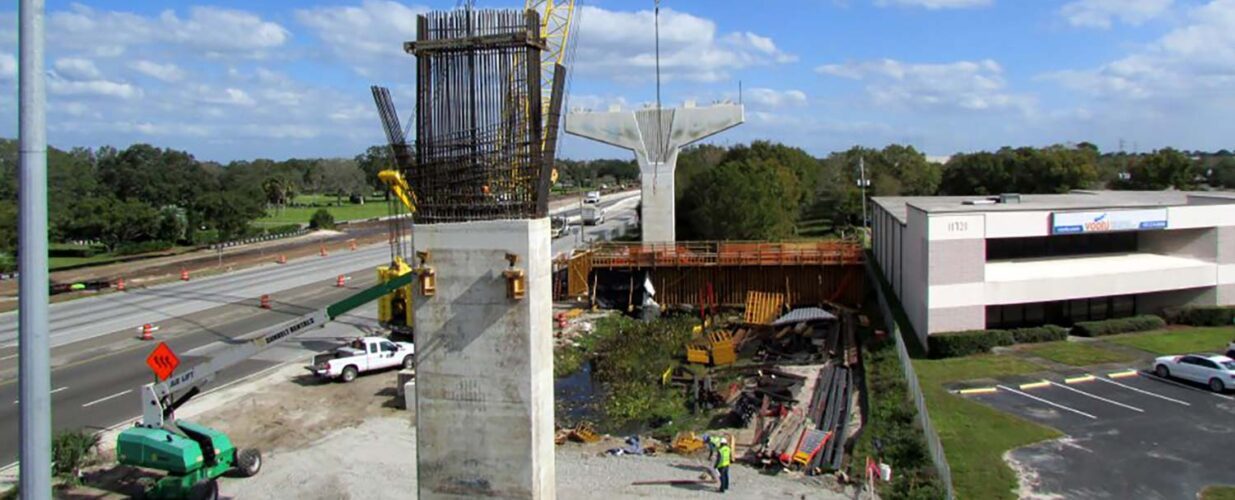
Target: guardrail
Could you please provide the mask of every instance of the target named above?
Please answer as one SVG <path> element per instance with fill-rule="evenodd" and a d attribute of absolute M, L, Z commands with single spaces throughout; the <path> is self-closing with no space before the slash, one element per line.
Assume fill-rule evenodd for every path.
<path fill-rule="evenodd" d="M 593 268 L 633 268 L 656 267 L 821 265 L 861 264 L 864 260 L 861 243 L 851 241 L 789 242 L 756 242 L 707 241 L 703 242 L 659 243 L 603 243 L 591 247 L 591 264 Z"/>
<path fill-rule="evenodd" d="M 254 243 L 299 236 L 309 233 L 311 230 L 307 228 L 303 228 L 299 230 L 290 232 L 264 235 L 212 244 L 208 247 L 213 250 L 217 250 L 221 248 L 227 248 L 235 246 Z"/>
<path fill-rule="evenodd" d="M 950 468 L 943 447 L 930 419 L 922 391 L 901 331 L 885 296 L 884 287 L 872 263 L 868 261 L 865 267 L 870 281 L 875 289 L 881 314 L 883 315 L 890 334 L 894 338 L 897 353 L 907 383 L 908 389 L 917 410 L 918 420 L 924 432 L 929 453 L 938 475 L 945 486 L 948 500 L 955 498 Z"/>

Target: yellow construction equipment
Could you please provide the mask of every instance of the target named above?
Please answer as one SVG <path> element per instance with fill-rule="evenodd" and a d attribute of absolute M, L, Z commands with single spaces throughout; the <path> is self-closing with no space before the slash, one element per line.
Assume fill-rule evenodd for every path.
<path fill-rule="evenodd" d="M 413 324 L 412 292 L 413 288 L 411 284 L 396 289 L 393 293 L 378 298 L 378 316 L 379 324 L 391 329 L 392 333 L 407 335 L 411 335 Z M 377 267 L 377 275 L 379 283 L 386 283 L 400 277 L 413 272 L 413 268 L 407 263 L 401 251 L 402 243 L 398 240 L 401 236 L 396 232 L 391 235 L 392 261 L 390 265 Z M 377 177 L 384 182 L 395 196 L 407 209 L 409 213 L 414 213 L 416 209 L 415 196 L 409 185 L 402 175 L 397 170 L 382 170 Z M 393 212 L 391 216 L 398 216 Z"/>
<path fill-rule="evenodd" d="M 548 139 L 547 135 L 557 128 L 547 126 L 550 115 L 556 70 L 564 63 L 571 29 L 575 0 L 558 1 L 554 0 L 526 0 L 524 9 L 538 11 L 540 19 L 540 36 L 545 44 L 545 50 L 541 51 L 541 116 L 546 125 L 542 129 L 546 135 L 542 140 L 542 146 Z M 556 167 L 551 170 L 551 184 L 556 184 L 559 175 Z"/>

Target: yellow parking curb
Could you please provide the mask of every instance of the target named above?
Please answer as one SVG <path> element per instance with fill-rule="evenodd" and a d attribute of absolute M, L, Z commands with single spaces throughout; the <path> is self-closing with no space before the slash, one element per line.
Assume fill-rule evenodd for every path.
<path fill-rule="evenodd" d="M 1135 370 L 1128 370 L 1126 371 L 1110 373 L 1106 376 L 1113 379 L 1118 378 L 1123 378 L 1136 376 L 1138 372 Z"/>
<path fill-rule="evenodd" d="M 1047 387 L 1051 384 L 1049 381 L 1044 380 L 1039 382 L 1029 383 L 1019 385 L 1019 388 L 1023 390 Z"/>
<path fill-rule="evenodd" d="M 978 394 L 986 394 L 993 393 L 997 392 L 997 388 L 993 387 L 985 387 L 981 388 L 977 388 L 963 389 L 958 391 L 958 393 L 963 395 Z"/>
<path fill-rule="evenodd" d="M 1065 378 L 1064 382 L 1068 384 L 1087 382 L 1095 380 L 1096 377 L 1092 375 L 1086 375 L 1082 376 L 1069 378 Z"/>

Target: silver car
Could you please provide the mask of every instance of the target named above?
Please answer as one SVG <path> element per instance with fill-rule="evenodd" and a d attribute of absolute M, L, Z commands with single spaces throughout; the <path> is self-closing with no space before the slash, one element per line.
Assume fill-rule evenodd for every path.
<path fill-rule="evenodd" d="M 1235 388 L 1235 360 L 1227 356 L 1212 354 L 1193 354 L 1191 355 L 1163 356 L 1155 359 L 1154 370 L 1155 374 L 1163 378 L 1174 377 L 1208 385 L 1213 392 L 1223 392 L 1228 388 Z"/>

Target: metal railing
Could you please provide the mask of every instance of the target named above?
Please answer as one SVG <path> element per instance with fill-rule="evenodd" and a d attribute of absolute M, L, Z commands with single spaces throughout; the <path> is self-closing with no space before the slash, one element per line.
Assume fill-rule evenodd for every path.
<path fill-rule="evenodd" d="M 592 268 L 605 268 L 681 267 L 686 266 L 769 266 L 792 265 L 830 265 L 861 264 L 864 260 L 861 243 L 851 241 L 785 242 L 752 242 L 707 241 L 703 242 L 657 243 L 605 243 L 594 246 L 591 250 Z"/>
<path fill-rule="evenodd" d="M 946 489 L 948 499 L 953 500 L 955 496 L 950 469 L 943 447 L 931 421 L 920 385 L 898 323 L 885 296 L 885 291 L 881 281 L 872 263 L 868 262 L 865 266 L 868 278 L 876 292 L 881 313 L 884 317 L 890 334 L 895 340 L 896 351 L 905 376 L 909 392 L 917 410 L 918 420 L 923 430 L 931 458 L 938 474 Z"/>

